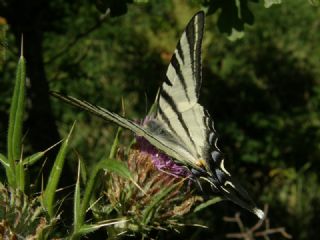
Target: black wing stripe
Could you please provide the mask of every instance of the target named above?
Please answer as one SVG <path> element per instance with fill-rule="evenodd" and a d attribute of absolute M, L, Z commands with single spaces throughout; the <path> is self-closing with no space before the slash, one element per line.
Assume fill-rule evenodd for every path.
<path fill-rule="evenodd" d="M 194 65 L 194 54 L 193 52 L 195 48 L 194 46 L 195 44 L 195 25 L 193 24 L 189 24 L 186 30 L 186 35 L 189 48 L 189 52 L 191 60 L 191 66 L 193 74 L 194 75 L 195 68 Z"/>
<path fill-rule="evenodd" d="M 193 20 L 193 24 L 188 25 L 187 29 L 186 30 L 186 34 L 189 47 L 190 56 L 191 60 L 191 66 L 193 74 L 195 78 L 196 84 L 197 82 L 195 92 L 196 92 L 196 96 L 199 97 L 199 93 L 201 85 L 202 78 L 201 73 L 201 50 L 202 42 L 204 27 L 204 13 L 202 12 L 195 16 L 195 19 Z"/>
<path fill-rule="evenodd" d="M 202 73 L 201 68 L 202 70 L 201 61 L 201 51 L 202 41 L 198 41 L 196 42 L 195 51 L 195 57 L 196 59 L 194 63 L 195 65 L 194 74 L 195 72 L 196 79 L 198 84 L 196 86 L 196 92 L 198 98 L 199 94 L 202 78 Z M 203 20 L 204 22 L 203 18 L 198 18 L 202 20 L 199 21 L 201 22 L 197 24 L 197 31 L 200 32 L 196 35 L 199 36 L 201 40 L 203 36 L 204 27 Z"/>
<path fill-rule="evenodd" d="M 170 86 L 174 86 L 173 85 L 170 80 L 169 80 L 167 76 L 166 76 L 164 80 L 164 83 Z"/>
<path fill-rule="evenodd" d="M 172 67 L 174 68 L 176 73 L 178 77 L 178 79 L 183 87 L 185 95 L 189 102 L 190 102 L 190 97 L 188 95 L 187 87 L 186 82 L 181 70 L 181 67 L 176 57 L 176 55 L 175 53 L 172 57 L 171 62 Z"/>
<path fill-rule="evenodd" d="M 172 125 L 166 114 L 164 113 L 161 107 L 159 107 L 158 110 L 158 112 L 165 123 L 166 123 L 169 128 L 174 134 L 178 136 L 176 131 L 174 130 L 176 129 L 173 129 Z"/>
<path fill-rule="evenodd" d="M 183 65 L 184 63 L 184 55 L 182 50 L 180 41 L 179 41 L 176 47 L 177 53 L 178 53 L 180 58 L 181 58 Z"/>
<path fill-rule="evenodd" d="M 165 113 L 163 111 L 161 107 L 159 107 L 158 112 L 163 120 L 169 128 L 175 135 L 177 137 L 178 137 L 181 142 L 184 142 L 180 136 L 173 127 L 169 119 Z"/>
<path fill-rule="evenodd" d="M 162 88 L 161 94 L 160 92 L 162 98 L 166 101 L 171 108 L 174 113 L 176 114 L 179 121 L 190 141 L 196 149 L 195 144 L 192 138 L 189 130 L 184 120 L 183 119 L 182 115 L 179 111 L 175 103 L 174 102 L 173 98 L 163 89 Z"/>

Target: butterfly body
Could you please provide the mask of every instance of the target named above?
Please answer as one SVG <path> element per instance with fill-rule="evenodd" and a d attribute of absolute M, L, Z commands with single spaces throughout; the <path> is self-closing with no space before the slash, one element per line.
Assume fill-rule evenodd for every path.
<path fill-rule="evenodd" d="M 232 177 L 229 171 L 227 171 L 224 165 L 224 157 L 217 145 L 218 139 L 212 118 L 205 108 L 198 103 L 200 89 L 202 80 L 201 59 L 201 47 L 204 29 L 204 21 L 205 17 L 204 12 L 200 11 L 193 16 L 182 35 L 177 45 L 167 70 L 166 78 L 157 97 L 156 104 L 156 112 L 145 120 L 143 126 L 109 111 L 103 108 L 69 96 L 64 96 L 58 93 L 51 93 L 56 97 L 75 106 L 90 112 L 104 119 L 115 123 L 134 132 L 135 134 L 144 138 L 151 144 L 172 158 L 179 164 L 184 166 L 189 169 L 195 179 L 199 180 L 203 180 L 209 183 L 213 191 L 256 214 L 260 219 L 264 216 L 263 212 L 257 208 L 247 193 Z"/>

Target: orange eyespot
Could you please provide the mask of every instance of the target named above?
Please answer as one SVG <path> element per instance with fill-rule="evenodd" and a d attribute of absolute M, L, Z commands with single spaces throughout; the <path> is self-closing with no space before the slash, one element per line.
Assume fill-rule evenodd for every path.
<path fill-rule="evenodd" d="M 204 159 L 200 158 L 200 160 L 199 158 L 196 164 L 197 166 L 203 168 L 204 167 L 205 168 L 206 167 L 206 163 Z"/>

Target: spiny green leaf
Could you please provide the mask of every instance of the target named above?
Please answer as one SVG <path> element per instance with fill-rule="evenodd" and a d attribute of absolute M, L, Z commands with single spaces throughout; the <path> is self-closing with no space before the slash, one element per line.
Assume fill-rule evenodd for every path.
<path fill-rule="evenodd" d="M 54 199 L 58 184 L 64 164 L 67 150 L 68 148 L 70 137 L 75 125 L 74 123 L 67 137 L 63 142 L 57 156 L 50 174 L 48 181 L 48 183 L 44 192 L 43 199 L 43 204 L 45 208 L 46 208 L 48 212 L 50 217 L 54 217 Z"/>
<path fill-rule="evenodd" d="M 9 120 L 8 135 L 7 141 L 8 155 L 7 155 L 10 168 L 6 168 L 6 172 L 9 183 L 12 187 L 16 187 L 15 178 L 15 160 L 19 160 L 21 153 L 22 127 L 23 123 L 24 108 L 25 102 L 25 92 L 26 70 L 26 63 L 24 58 L 21 54 L 18 64 L 16 74 L 16 78 L 14 90 L 10 108 Z"/>
<path fill-rule="evenodd" d="M 34 164 L 44 156 L 46 152 L 47 152 L 53 148 L 57 145 L 62 142 L 62 140 L 60 141 L 43 151 L 39 152 L 36 153 L 31 155 L 32 156 L 26 157 L 23 161 L 23 165 L 30 166 Z"/>
<path fill-rule="evenodd" d="M 25 59 L 22 55 L 19 60 L 17 69 L 15 86 L 14 88 L 14 92 L 11 103 L 9 120 L 8 139 L 8 158 L 11 160 L 16 160 L 20 158 L 22 133 L 22 128 L 23 118 L 25 99 L 25 91 L 26 69 Z"/>

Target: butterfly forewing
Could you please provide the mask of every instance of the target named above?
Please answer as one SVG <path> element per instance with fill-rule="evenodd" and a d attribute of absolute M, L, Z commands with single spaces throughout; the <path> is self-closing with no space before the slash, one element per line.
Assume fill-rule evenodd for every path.
<path fill-rule="evenodd" d="M 205 111 L 202 106 L 198 104 L 199 91 L 202 79 L 201 72 L 201 46 L 204 28 L 204 12 L 199 12 L 189 22 L 177 45 L 168 68 L 166 76 L 167 78 L 161 89 L 158 104 L 157 119 L 163 123 L 166 127 L 182 144 L 193 157 L 189 164 L 193 166 L 198 164 L 199 159 L 202 159 L 207 151 L 209 140 L 209 129 L 207 127 L 205 116 Z"/>

